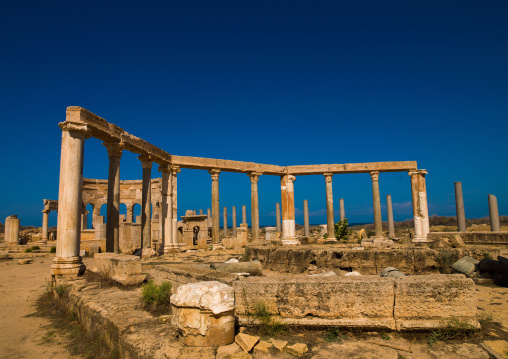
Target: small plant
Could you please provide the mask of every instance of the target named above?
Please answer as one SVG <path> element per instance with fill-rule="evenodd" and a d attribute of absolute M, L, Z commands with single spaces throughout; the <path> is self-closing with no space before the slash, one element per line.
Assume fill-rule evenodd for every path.
<path fill-rule="evenodd" d="M 265 303 L 257 303 L 254 308 L 253 316 L 261 321 L 261 325 L 259 331 L 261 335 L 274 336 L 280 335 L 286 330 L 286 326 L 277 319 L 272 316 L 268 308 Z"/>
<path fill-rule="evenodd" d="M 406 356 L 405 356 L 400 353 L 398 353 L 397 359 L 406 359 Z"/>
<path fill-rule="evenodd" d="M 61 298 L 67 295 L 68 293 L 68 286 L 63 284 L 58 284 L 54 285 L 53 283 L 53 289 L 59 298 Z"/>
<path fill-rule="evenodd" d="M 56 253 L 56 246 L 52 246 L 50 249 L 50 253 Z"/>
<path fill-rule="evenodd" d="M 353 232 L 353 230 L 349 228 L 348 219 L 346 218 L 336 223 L 335 224 L 335 236 L 337 240 L 342 241 L 346 241 L 348 238 Z"/>
<path fill-rule="evenodd" d="M 482 254 L 483 258 L 484 259 L 488 259 L 492 260 L 493 258 L 491 254 L 485 251 L 484 250 Z"/>
<path fill-rule="evenodd" d="M 464 339 L 477 332 L 478 330 L 475 326 L 468 323 L 460 320 L 456 318 L 452 318 L 446 322 L 440 327 L 429 334 L 428 343 L 429 347 L 432 347 L 436 342 L 441 341 L 447 341 L 451 340 Z"/>
<path fill-rule="evenodd" d="M 384 340 L 390 340 L 391 338 L 388 334 L 384 334 L 380 337 Z"/>
<path fill-rule="evenodd" d="M 40 247 L 38 246 L 32 246 L 31 249 L 33 251 L 40 250 Z"/>
<path fill-rule="evenodd" d="M 163 282 L 159 285 L 157 285 L 151 280 L 142 288 L 142 300 L 146 309 L 147 309 L 155 314 L 165 314 L 170 312 L 170 296 L 172 285 L 170 282 Z"/>
<path fill-rule="evenodd" d="M 26 248 L 24 251 L 24 253 L 31 253 L 32 251 L 32 249 L 30 248 Z"/>
<path fill-rule="evenodd" d="M 342 343 L 343 341 L 348 339 L 347 335 L 343 334 L 339 328 L 335 327 L 330 329 L 325 333 L 325 340 L 328 342 L 335 342 Z"/>

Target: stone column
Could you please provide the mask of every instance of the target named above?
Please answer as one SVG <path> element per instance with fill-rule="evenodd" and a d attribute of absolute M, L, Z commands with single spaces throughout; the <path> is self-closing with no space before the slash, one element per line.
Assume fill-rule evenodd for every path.
<path fill-rule="evenodd" d="M 95 203 L 93 204 L 92 217 L 92 225 L 93 229 L 96 229 L 97 225 L 98 222 L 102 223 L 102 220 L 100 214 L 100 210 L 101 204 L 99 203 Z"/>
<path fill-rule="evenodd" d="M 172 190 L 172 179 L 171 168 L 169 164 L 161 164 L 157 167 L 162 176 L 161 181 L 161 216 L 160 220 L 161 234 L 160 233 L 161 242 L 159 249 L 159 254 L 165 254 L 170 252 L 172 248 L 172 213 L 173 215 L 172 206 L 172 198 L 171 194 Z"/>
<path fill-rule="evenodd" d="M 107 209 L 106 234 L 106 252 L 110 252 L 119 253 L 119 218 L 120 196 L 120 161 L 124 146 L 118 142 L 104 142 L 103 145 L 107 148 L 109 159 L 108 186 Z"/>
<path fill-rule="evenodd" d="M 142 178 L 142 192 L 141 215 L 141 240 L 143 251 L 144 252 L 143 255 L 149 255 L 154 254 L 147 250 L 151 248 L 151 180 L 151 175 L 152 161 L 150 156 L 138 156 L 142 164 L 143 173 Z"/>
<path fill-rule="evenodd" d="M 394 223 L 393 217 L 393 213 L 392 204 L 391 195 L 387 195 L 386 197 L 387 203 L 387 216 L 388 220 L 389 236 L 390 239 L 395 238 Z"/>
<path fill-rule="evenodd" d="M 344 199 L 341 198 L 339 201 L 340 218 L 341 222 L 342 221 L 346 218 L 345 216 Z"/>
<path fill-rule="evenodd" d="M 212 181 L 212 244 L 220 244 L 220 221 L 219 217 L 220 213 L 219 200 L 219 181 L 218 183 L 219 178 L 220 170 L 216 169 L 208 170 L 211 175 Z"/>
<path fill-rule="evenodd" d="M 42 213 L 43 213 L 42 228 L 42 241 L 43 241 L 47 242 L 48 238 L 48 228 L 49 212 L 51 211 L 47 210 L 43 210 Z"/>
<path fill-rule="evenodd" d="M 203 209 L 199 209 L 199 215 L 203 215 Z"/>
<path fill-rule="evenodd" d="M 13 215 L 8 217 L 5 219 L 5 228 L 4 239 L 5 243 L 10 244 L 19 244 L 19 235 L 20 219 L 16 217 L 18 216 L 17 215 Z"/>
<path fill-rule="evenodd" d="M 51 267 L 51 275 L 80 275 L 85 271 L 85 267 L 80 256 L 81 219 L 83 171 L 84 142 L 88 135 L 88 129 L 86 124 L 67 121 L 59 124 L 62 131 L 58 208 L 56 254 Z"/>
<path fill-rule="evenodd" d="M 177 203 L 177 175 L 181 172 L 181 168 L 177 166 L 171 166 L 171 184 L 172 188 L 171 193 L 171 205 L 170 209 L 172 212 L 172 227 L 171 225 L 172 233 L 170 237 L 171 239 L 171 247 L 178 248 L 179 244 L 177 240 L 177 232 L 178 228 L 177 224 L 178 220 L 177 209 L 178 208 Z"/>
<path fill-rule="evenodd" d="M 246 206 L 244 205 L 242 205 L 242 222 L 243 224 L 247 224 L 246 220 L 247 216 L 246 215 Z"/>
<path fill-rule="evenodd" d="M 129 223 L 133 223 L 135 222 L 133 216 L 133 208 L 134 204 L 126 204 L 126 222 Z"/>
<path fill-rule="evenodd" d="M 310 235 L 309 216 L 308 204 L 308 200 L 304 200 L 303 204 L 304 224 L 304 235 L 305 237 L 309 237 Z"/>
<path fill-rule="evenodd" d="M 454 182 L 455 188 L 456 209 L 458 230 L 460 232 L 465 232 L 466 230 L 466 225 L 465 214 L 463 197 L 462 188 L 462 183 L 460 182 Z"/>
<path fill-rule="evenodd" d="M 87 229 L 88 217 L 88 210 L 87 212 L 86 209 L 82 211 L 81 218 L 81 230 L 85 230 Z"/>
<path fill-rule="evenodd" d="M 427 200 L 425 178 L 426 170 L 416 170 L 408 172 L 411 178 L 412 200 L 413 208 L 415 235 L 412 242 L 426 242 L 427 234 L 429 231 L 429 224 Z"/>
<path fill-rule="evenodd" d="M 259 241 L 259 213 L 258 190 L 258 184 L 259 176 L 262 174 L 257 172 L 252 172 L 248 174 L 250 178 L 251 184 L 251 217 L 252 237 L 251 241 Z"/>
<path fill-rule="evenodd" d="M 412 204 L 413 205 L 414 227 L 415 234 L 413 239 L 421 240 L 423 236 L 422 233 L 422 221 L 421 217 L 419 213 L 419 207 L 418 184 L 418 175 L 417 171 L 410 171 L 408 173 L 411 179 Z"/>
<path fill-rule="evenodd" d="M 223 234 L 224 238 L 228 237 L 228 233 L 227 216 L 227 207 L 224 207 L 223 210 Z"/>
<path fill-rule="evenodd" d="M 276 203 L 276 232 L 280 234 L 281 232 L 281 217 L 280 204 L 278 203 Z"/>
<path fill-rule="evenodd" d="M 296 180 L 295 176 L 289 175 L 281 176 L 281 192 L 282 214 L 282 237 L 281 239 L 283 244 L 294 245 L 300 244 L 300 241 L 296 239 L 295 228 L 295 219 L 294 196 L 294 181 Z"/>
<path fill-rule="evenodd" d="M 370 173 L 372 181 L 373 205 L 374 213 L 375 239 L 383 239 L 382 221 L 381 206 L 380 200 L 379 181 L 379 171 L 372 171 Z"/>
<path fill-rule="evenodd" d="M 237 230 L 236 230 L 237 225 L 236 218 L 236 207 L 234 206 L 232 206 L 232 226 L 233 230 L 232 237 L 235 238 L 236 238 L 237 234 Z"/>
<path fill-rule="evenodd" d="M 426 241 L 427 235 L 430 231 L 430 227 L 428 211 L 427 194 L 426 189 L 426 185 L 425 176 L 428 172 L 425 170 L 419 170 L 418 173 L 419 197 L 419 203 L 420 213 L 422 220 L 422 235 Z"/>
<path fill-rule="evenodd" d="M 328 235 L 326 241 L 328 243 L 333 243 L 338 241 L 335 237 L 334 209 L 333 204 L 333 198 L 332 181 L 333 173 L 324 173 L 325 180 L 326 186 L 326 197 L 327 219 L 327 233 Z"/>
<path fill-rule="evenodd" d="M 494 195 L 488 194 L 489 216 L 490 217 L 491 229 L 492 232 L 499 232 L 500 230 L 500 222 L 498 208 L 497 199 Z"/>
<path fill-rule="evenodd" d="M 207 225 L 210 229 L 212 227 L 211 212 L 211 211 L 208 207 L 207 212 Z"/>

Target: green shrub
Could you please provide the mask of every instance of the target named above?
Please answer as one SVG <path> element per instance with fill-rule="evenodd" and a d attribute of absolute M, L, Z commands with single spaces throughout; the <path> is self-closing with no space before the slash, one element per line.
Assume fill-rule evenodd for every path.
<path fill-rule="evenodd" d="M 478 331 L 478 330 L 475 326 L 468 323 L 460 320 L 456 318 L 452 318 L 444 323 L 438 328 L 430 333 L 428 339 L 428 344 L 431 348 L 436 342 L 441 341 L 445 341 L 461 339 L 462 340 L 470 336 Z"/>
<path fill-rule="evenodd" d="M 330 329 L 325 333 L 325 340 L 328 342 L 335 342 L 342 343 L 343 341 L 348 339 L 347 335 L 343 334 L 339 328 L 335 327 Z"/>
<path fill-rule="evenodd" d="M 40 250 L 40 247 L 38 246 L 32 246 L 31 249 L 33 251 Z"/>
<path fill-rule="evenodd" d="M 50 253 L 56 253 L 56 246 L 52 246 L 50 249 Z"/>
<path fill-rule="evenodd" d="M 24 253 L 31 253 L 32 251 L 32 249 L 30 248 L 26 248 L 24 251 Z"/>
<path fill-rule="evenodd" d="M 170 282 L 163 282 L 159 285 L 157 285 L 151 280 L 142 288 L 142 300 L 146 309 L 156 314 L 166 314 L 170 312 L 170 296 L 172 285 Z"/>
<path fill-rule="evenodd" d="M 286 326 L 282 323 L 276 318 L 272 317 L 271 313 L 270 313 L 268 308 L 265 303 L 257 303 L 254 308 L 253 316 L 261 321 L 261 325 L 259 329 L 260 335 L 275 336 L 282 334 L 286 330 Z"/>
<path fill-rule="evenodd" d="M 345 219 L 335 223 L 335 235 L 336 239 L 342 241 L 346 241 L 351 234 L 352 234 L 353 230 L 348 228 L 349 227 L 348 220 L 346 217 Z"/>

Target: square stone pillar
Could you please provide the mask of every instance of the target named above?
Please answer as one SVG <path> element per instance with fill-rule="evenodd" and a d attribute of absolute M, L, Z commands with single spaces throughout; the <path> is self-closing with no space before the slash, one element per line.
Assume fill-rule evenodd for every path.
<path fill-rule="evenodd" d="M 4 241 L 8 244 L 19 244 L 19 235 L 20 219 L 15 215 L 13 215 L 6 218 L 5 223 Z"/>
<path fill-rule="evenodd" d="M 59 124 L 62 133 L 60 172 L 58 206 L 57 235 L 56 254 L 51 267 L 51 275 L 80 275 L 86 270 L 80 255 L 81 217 L 82 201 L 82 197 L 84 141 L 88 136 L 88 129 L 85 123 L 66 121 Z M 67 108 L 67 118 L 76 116 L 76 111 Z"/>
<path fill-rule="evenodd" d="M 282 243 L 288 245 L 299 245 L 300 241 L 296 238 L 295 227 L 295 219 L 294 196 L 294 181 L 296 180 L 295 176 L 290 175 L 281 176 L 281 187 L 282 221 Z"/>
<path fill-rule="evenodd" d="M 119 142 L 104 142 L 103 145 L 107 148 L 109 159 L 108 186 L 107 207 L 106 236 L 106 252 L 110 252 L 119 253 L 119 222 L 120 194 L 120 161 L 124 145 Z"/>
<path fill-rule="evenodd" d="M 252 172 L 248 174 L 250 178 L 251 184 L 251 217 L 252 237 L 252 241 L 259 241 L 259 213 L 258 190 L 258 184 L 259 176 L 263 174 L 256 172 Z"/>

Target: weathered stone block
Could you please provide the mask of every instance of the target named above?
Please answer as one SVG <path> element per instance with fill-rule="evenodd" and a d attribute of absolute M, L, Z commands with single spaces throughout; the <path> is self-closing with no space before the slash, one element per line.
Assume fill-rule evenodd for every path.
<path fill-rule="evenodd" d="M 477 312 L 474 281 L 460 274 L 451 275 L 433 275 L 411 276 L 398 279 L 395 285 L 395 301 L 394 316 L 398 330 L 413 329 L 426 329 L 438 327 L 448 320 L 456 318 L 476 326 L 478 325 L 476 317 Z"/>
<path fill-rule="evenodd" d="M 287 353 L 292 355 L 295 356 L 299 357 L 303 356 L 307 351 L 308 353 L 308 348 L 306 344 L 301 343 L 297 343 L 287 347 Z"/>
<path fill-rule="evenodd" d="M 96 253 L 94 257 L 96 266 L 92 271 L 96 272 L 124 285 L 135 285 L 143 282 L 146 276 L 141 273 L 141 262 L 139 257 L 131 255 L 127 255 L 110 253 Z"/>
<path fill-rule="evenodd" d="M 468 275 L 472 274 L 474 272 L 479 261 L 473 258 L 467 256 L 462 258 L 453 264 L 451 265 L 452 269 L 453 269 L 458 272 L 463 274 Z"/>
<path fill-rule="evenodd" d="M 258 343 L 260 338 L 256 336 L 252 336 L 244 333 L 240 333 L 235 337 L 235 341 L 244 351 L 248 352 Z"/>

